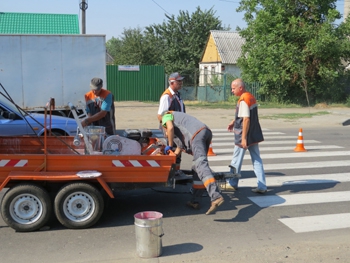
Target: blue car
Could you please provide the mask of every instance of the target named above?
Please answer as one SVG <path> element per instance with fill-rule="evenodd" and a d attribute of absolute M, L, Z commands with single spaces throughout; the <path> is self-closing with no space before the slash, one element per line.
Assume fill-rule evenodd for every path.
<path fill-rule="evenodd" d="M 0 98 L 0 136 L 7 136 L 30 135 L 44 135 L 44 122 L 45 118 L 44 114 L 32 113 L 28 113 L 24 111 L 19 109 L 14 105 L 4 98 Z M 70 136 L 75 136 L 77 131 L 77 124 L 75 120 L 70 118 L 58 116 L 51 116 L 51 130 L 55 135 Z M 48 114 L 46 123 L 48 130 L 50 126 L 50 117 Z"/>

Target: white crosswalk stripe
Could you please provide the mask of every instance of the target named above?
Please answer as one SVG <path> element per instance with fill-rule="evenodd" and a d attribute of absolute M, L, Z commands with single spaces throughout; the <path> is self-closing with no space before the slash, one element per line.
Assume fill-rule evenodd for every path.
<path fill-rule="evenodd" d="M 337 229 L 350 228 L 350 213 L 343 213 L 339 214 L 322 215 L 314 216 L 310 216 L 291 218 L 277 219 L 283 223 L 295 232 L 300 233 L 327 230 Z"/>
<path fill-rule="evenodd" d="M 336 173 L 332 174 L 305 175 L 285 176 L 275 176 L 267 178 L 267 183 L 269 187 L 279 187 L 289 185 L 308 184 L 329 183 L 333 183 L 350 182 L 350 173 Z M 239 183 L 240 187 L 255 187 L 256 183 L 256 178 L 242 178 Z"/>
<path fill-rule="evenodd" d="M 265 141 L 266 140 L 275 139 L 295 139 L 295 136 L 291 136 L 279 135 L 281 136 L 275 135 L 277 136 L 264 136 Z M 226 138 L 228 137 L 227 136 L 223 137 L 218 137 L 216 134 L 214 138 L 213 136 L 213 142 L 224 141 L 228 141 L 228 139 L 231 139 L 229 140 L 234 141 L 234 136 L 235 135 L 231 134 L 231 138 Z M 282 132 L 281 134 L 283 134 Z M 221 136 L 223 136 L 222 134 Z"/>
<path fill-rule="evenodd" d="M 296 145 L 298 134 L 294 136 L 290 136 L 278 131 L 273 131 L 264 129 L 264 135 L 265 141 L 259 144 L 265 171 L 282 171 L 283 176 L 267 176 L 266 179 L 268 187 L 279 187 L 318 184 L 326 184 L 335 185 L 350 182 L 350 173 L 334 173 L 312 174 L 312 169 L 319 168 L 324 168 L 349 167 L 350 151 L 344 149 L 343 145 L 325 145 L 321 142 L 316 140 L 304 140 L 305 148 L 309 151 L 305 152 L 293 152 Z M 326 192 L 318 191 L 317 193 L 300 191 L 281 194 L 275 193 L 275 189 L 267 192 L 265 195 L 251 195 L 247 196 L 250 201 L 260 207 L 266 209 L 276 209 L 288 206 L 300 206 L 314 204 L 327 204 L 341 202 L 350 202 L 350 191 L 330 191 L 328 187 Z M 328 214 L 280 218 L 276 219 L 297 233 L 347 228 L 350 228 L 350 213 L 343 213 L 348 211 L 340 211 L 336 214 Z M 229 165 L 231 161 L 234 145 L 234 134 L 223 129 L 214 129 L 212 145 L 215 156 L 208 156 L 211 169 L 216 172 L 220 172 L 229 171 Z M 255 178 L 246 178 L 242 177 L 239 183 L 240 188 L 248 187 L 255 188 L 257 183 Z M 248 151 L 244 158 L 245 162 L 242 167 L 242 171 L 253 171 L 253 167 L 250 161 L 250 156 Z M 293 170 L 299 171 L 297 175 L 293 175 Z M 338 157 L 331 159 L 327 158 Z"/>
<path fill-rule="evenodd" d="M 294 146 L 295 147 L 297 140 L 291 140 L 287 141 L 268 141 L 268 145 L 280 145 L 293 144 Z M 228 146 L 228 145 L 232 147 L 232 149 L 234 145 L 234 141 L 232 140 L 227 140 L 227 142 L 222 142 L 216 143 L 214 142 L 212 143 L 213 147 L 218 146 Z M 321 142 L 314 140 L 304 140 L 304 144 L 318 143 L 322 143 Z M 261 145 L 262 147 L 266 145 L 267 145 L 267 141 L 265 141 L 261 143 Z"/>
<path fill-rule="evenodd" d="M 223 132 L 224 133 L 228 133 L 227 129 L 211 129 L 212 132 L 216 134 L 219 133 Z M 265 135 L 265 132 L 271 131 L 270 130 L 266 128 L 262 128 L 262 130 L 264 133 Z"/>
<path fill-rule="evenodd" d="M 247 197 L 252 201 L 260 207 L 264 208 L 267 207 L 285 206 L 305 204 L 330 203 L 328 202 L 339 202 L 350 201 L 350 191 L 340 191 L 342 192 L 312 193 L 308 193 L 302 194 L 302 193 L 291 195 L 271 195 L 259 196 Z"/>
<path fill-rule="evenodd" d="M 293 147 L 289 146 L 285 146 L 267 147 L 259 146 L 259 148 L 261 152 L 272 151 L 286 151 L 286 150 L 290 151 L 294 149 Z M 338 149 L 344 148 L 345 147 L 334 145 L 318 145 L 316 146 L 312 145 L 308 145 L 307 148 L 307 150 L 311 150 Z M 224 154 L 228 153 L 232 154 L 233 152 L 233 147 L 231 148 L 219 149 L 215 149 L 215 154 Z"/>
<path fill-rule="evenodd" d="M 221 137 L 226 137 L 230 136 L 233 137 L 234 135 L 234 133 L 232 132 L 228 133 L 228 132 L 224 133 L 217 133 L 213 134 L 213 138 L 215 139 Z M 271 137 L 266 135 L 283 135 L 283 133 L 281 132 L 264 132 L 264 137 Z M 295 135 L 294 137 L 292 136 L 288 136 L 288 138 L 295 138 Z M 272 136 L 273 138 L 277 138 L 277 136 Z M 283 139 L 283 136 L 282 137 Z"/>
<path fill-rule="evenodd" d="M 350 166 L 350 164 L 349 160 L 344 157 L 346 159 L 343 161 L 325 161 L 319 162 L 321 161 L 312 162 L 290 163 L 286 163 L 268 164 L 264 163 L 264 169 L 267 170 L 277 170 L 296 169 L 300 169 L 313 168 L 318 167 L 316 168 L 336 167 L 343 166 L 347 167 Z M 228 168 L 229 162 L 224 166 L 216 166 L 211 164 L 214 162 L 210 162 L 210 166 L 214 171 L 219 172 L 223 172 L 228 171 Z M 253 170 L 253 166 L 251 165 L 244 165 L 243 169 L 246 171 Z"/>
<path fill-rule="evenodd" d="M 294 158 L 305 158 L 320 157 L 341 156 L 350 156 L 350 151 L 339 151 L 335 152 L 297 152 L 269 154 L 261 154 L 261 158 L 264 160 L 269 159 L 274 159 L 278 158 L 282 159 L 287 158 L 289 159 Z M 209 156 L 209 161 L 232 160 L 232 156 Z M 245 154 L 244 159 L 250 159 L 250 155 L 246 155 Z"/>

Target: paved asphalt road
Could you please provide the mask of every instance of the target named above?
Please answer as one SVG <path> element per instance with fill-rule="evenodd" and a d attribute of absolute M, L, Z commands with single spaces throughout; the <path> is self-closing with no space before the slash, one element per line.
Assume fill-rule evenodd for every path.
<path fill-rule="evenodd" d="M 204 214 L 210 204 L 209 197 L 203 197 L 202 208 L 198 211 L 188 209 L 185 204 L 190 197 L 189 185 L 180 186 L 173 190 L 166 188 L 155 188 L 121 192 L 111 201 L 99 223 L 93 228 L 81 230 L 68 230 L 55 221 L 51 222 L 49 230 L 29 233 L 17 233 L 0 219 L 0 254 L 1 262 L 127 262 L 214 262 L 350 262 L 350 169 L 350 127 L 342 127 L 340 123 L 350 117 L 346 111 L 332 110 L 327 117 L 297 121 L 290 123 L 280 120 L 261 119 L 265 140 L 260 146 L 261 153 L 264 163 L 269 191 L 264 195 L 253 194 L 250 189 L 257 186 L 248 153 L 245 158 L 239 191 L 234 192 L 223 189 L 225 202 L 214 215 L 207 216 Z M 159 258 L 141 259 L 136 253 L 134 214 L 141 211 L 158 211 L 163 213 L 163 253 Z M 215 171 L 225 170 L 230 161 L 233 147 L 232 134 L 225 131 L 230 111 L 205 112 L 189 108 L 189 113 L 200 116 L 203 121 L 208 120 L 213 131 L 213 149 L 217 156 L 209 157 L 211 168 Z M 118 128 L 149 128 L 157 127 L 145 117 L 143 121 L 131 116 L 128 112 L 132 107 L 135 112 L 135 105 L 120 105 Z M 299 128 L 303 128 L 304 145 L 308 152 L 294 152 Z M 183 159 L 183 169 L 189 169 L 192 157 L 185 155 Z M 155 110 L 153 106 L 144 105 L 144 110 Z M 266 112 L 261 116 L 271 114 Z"/>

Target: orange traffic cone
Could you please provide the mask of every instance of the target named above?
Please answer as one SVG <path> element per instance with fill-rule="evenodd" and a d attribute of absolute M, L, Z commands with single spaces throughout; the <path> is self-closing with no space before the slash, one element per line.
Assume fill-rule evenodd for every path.
<path fill-rule="evenodd" d="M 211 141 L 208 152 L 208 156 L 216 156 L 216 155 L 213 151 L 212 147 L 212 143 Z"/>
<path fill-rule="evenodd" d="M 295 149 L 294 150 L 294 151 L 299 152 L 304 152 L 308 151 L 304 148 L 303 136 L 302 133 L 302 129 L 300 128 L 298 136 L 297 144 Z"/>

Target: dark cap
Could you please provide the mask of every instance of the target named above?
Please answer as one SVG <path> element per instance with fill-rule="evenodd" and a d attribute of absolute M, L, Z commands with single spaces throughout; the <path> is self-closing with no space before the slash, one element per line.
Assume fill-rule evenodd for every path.
<path fill-rule="evenodd" d="M 174 73 L 170 74 L 169 79 L 169 81 L 183 80 L 185 78 L 183 77 L 177 72 Z"/>
<path fill-rule="evenodd" d="M 98 90 L 102 88 L 103 84 L 103 80 L 99 78 L 93 78 L 91 81 L 90 86 L 91 90 Z"/>

